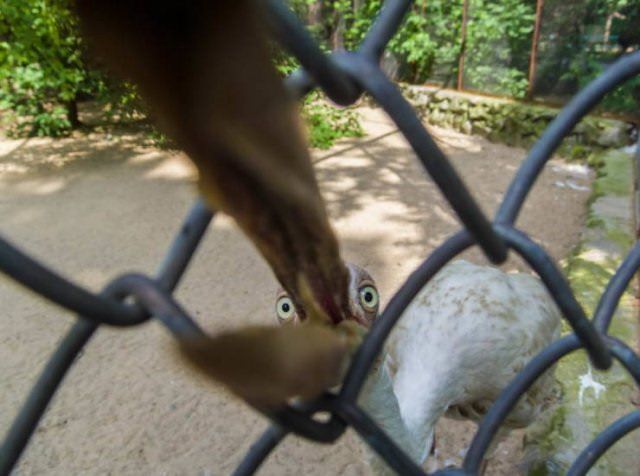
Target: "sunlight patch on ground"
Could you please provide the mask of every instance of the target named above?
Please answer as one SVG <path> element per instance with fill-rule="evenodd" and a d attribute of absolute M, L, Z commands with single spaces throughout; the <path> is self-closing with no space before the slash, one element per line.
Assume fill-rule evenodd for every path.
<path fill-rule="evenodd" d="M 378 229 L 388 231 L 388 220 L 392 220 L 398 217 L 402 217 L 407 215 L 407 205 L 401 202 L 388 201 L 380 200 L 376 197 L 371 195 L 363 195 L 359 203 L 362 208 L 351 213 L 347 219 L 337 219 L 335 223 L 341 223 L 341 230 L 365 233 L 371 233 Z M 407 227 L 411 225 L 406 224 Z"/>
<path fill-rule="evenodd" d="M 19 148 L 25 145 L 30 139 L 2 139 L 0 142 L 0 159 L 9 154 L 13 152 Z"/>
<path fill-rule="evenodd" d="M 11 188 L 20 192 L 31 195 L 46 195 L 58 192 L 62 190 L 67 185 L 68 181 L 61 177 L 56 178 L 24 180 L 18 183 L 11 184 Z M 0 180 L 0 189 L 5 188 Z"/>
<path fill-rule="evenodd" d="M 386 169 L 380 169 L 379 172 L 380 179 L 389 184 L 390 185 L 397 185 L 402 183 L 403 181 L 400 176 L 396 173 L 390 170 Z"/>
<path fill-rule="evenodd" d="M 173 156 L 169 158 L 162 160 L 154 167 L 145 173 L 144 177 L 148 179 L 170 179 L 174 180 L 193 179 L 197 178 L 197 170 L 195 167 L 189 160 L 182 156 Z M 144 154 L 147 158 L 146 160 L 163 158 L 161 154 L 154 153 Z"/>
<path fill-rule="evenodd" d="M 601 264 L 609 263 L 611 259 L 609 253 L 605 250 L 600 249 L 596 248 L 590 248 L 580 254 L 583 259 Z"/>
<path fill-rule="evenodd" d="M 428 130 L 433 136 L 436 142 L 439 145 L 443 147 L 447 146 L 463 150 L 467 152 L 478 153 L 483 151 L 482 144 L 478 141 L 476 137 L 469 135 L 465 135 L 455 131 L 435 126 L 429 125 Z"/>
<path fill-rule="evenodd" d="M 357 167 L 366 168 L 371 166 L 373 161 L 370 158 L 361 156 L 347 156 L 340 158 L 340 165 L 343 167 Z"/>
<path fill-rule="evenodd" d="M 12 163 L 0 163 L 0 174 L 8 173 L 19 174 L 23 174 L 29 171 L 29 169 L 26 165 L 22 164 Z"/>
<path fill-rule="evenodd" d="M 164 154 L 158 150 L 147 150 L 132 157 L 129 161 L 131 163 L 142 163 L 163 158 Z"/>
<path fill-rule="evenodd" d="M 350 190 L 358 185 L 356 178 L 354 177 L 345 176 L 338 182 L 334 182 L 330 184 L 331 190 L 326 192 L 327 194 L 331 193 L 336 194 L 346 191 Z M 334 197 L 339 199 L 339 196 Z"/>
<path fill-rule="evenodd" d="M 448 210 L 443 207 L 439 205 L 434 205 L 433 210 L 437 217 L 441 219 L 447 223 L 454 225 L 458 224 L 458 220 L 454 217 L 453 213 L 449 208 Z"/>

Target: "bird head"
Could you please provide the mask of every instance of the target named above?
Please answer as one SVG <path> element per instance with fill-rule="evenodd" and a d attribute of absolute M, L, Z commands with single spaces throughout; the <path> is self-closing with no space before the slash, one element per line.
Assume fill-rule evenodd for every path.
<path fill-rule="evenodd" d="M 349 316 L 351 319 L 367 329 L 378 315 L 379 307 L 379 294 L 376 283 L 368 272 L 359 266 L 351 263 L 347 263 L 347 267 L 349 279 L 348 284 L 348 296 Z M 282 325 L 300 323 L 302 320 L 301 316 L 304 311 L 297 306 L 286 291 L 281 287 L 276 294 L 275 312 L 278 323 Z"/>

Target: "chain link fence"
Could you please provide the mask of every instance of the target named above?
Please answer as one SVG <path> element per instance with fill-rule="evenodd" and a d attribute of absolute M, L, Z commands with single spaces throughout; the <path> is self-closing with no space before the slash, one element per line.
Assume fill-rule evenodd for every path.
<path fill-rule="evenodd" d="M 465 227 L 441 244 L 408 278 L 373 325 L 354 358 L 340 390 L 311 401 L 293 405 L 268 414 L 274 423 L 254 445 L 233 474 L 251 475 L 289 433 L 324 443 L 334 443 L 350 425 L 399 475 L 426 474 L 378 426 L 357 404 L 358 396 L 374 360 L 401 315 L 416 294 L 450 259 L 472 246 L 480 246 L 492 263 L 503 263 L 509 251 L 520 255 L 541 278 L 572 331 L 540 352 L 504 390 L 483 419 L 460 468 L 440 470 L 439 475 L 476 475 L 494 436 L 516 402 L 544 372 L 568 354 L 578 349 L 585 349 L 596 369 L 607 370 L 617 359 L 640 387 L 640 356 L 625 344 L 607 333 L 619 299 L 640 267 L 640 243 L 635 244 L 609 283 L 592 318 L 588 319 L 559 269 L 544 249 L 514 225 L 531 188 L 548 160 L 572 128 L 609 93 L 640 74 L 640 51 L 621 57 L 570 101 L 532 148 L 513 179 L 492 222 L 480 210 L 472 196 L 401 93 L 379 67 L 379 61 L 412 2 L 408 0 L 388 0 L 358 50 L 324 54 L 292 12 L 278 0 L 266 1 L 274 36 L 303 66 L 285 81 L 289 89 L 300 98 L 317 86 L 338 104 L 353 104 L 365 92 L 392 118 Z M 0 452 L 0 474 L 10 474 L 51 399 L 78 354 L 101 325 L 128 327 L 138 325 L 152 318 L 160 321 L 177 339 L 187 339 L 203 332 L 172 296 L 214 214 L 198 201 L 181 227 L 155 277 L 130 274 L 116 278 L 99 295 L 87 291 L 43 265 L 6 240 L 0 238 L 0 269 L 8 276 L 47 299 L 78 315 L 78 320 L 54 352 L 7 433 Z M 629 432 L 640 427 L 640 411 L 634 411 L 607 427 L 583 450 L 567 473 L 573 476 L 585 474 L 608 448 Z M 319 412 L 331 415 L 327 420 L 313 418 Z"/>

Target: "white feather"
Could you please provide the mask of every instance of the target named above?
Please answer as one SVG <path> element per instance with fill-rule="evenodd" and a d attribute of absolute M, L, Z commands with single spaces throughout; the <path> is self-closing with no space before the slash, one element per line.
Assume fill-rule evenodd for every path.
<path fill-rule="evenodd" d="M 426 460 L 432 443 L 434 426 L 442 415 L 479 420 L 499 394 L 534 355 L 560 335 L 560 312 L 541 282 L 535 277 L 522 274 L 507 274 L 495 268 L 474 265 L 465 261 L 457 261 L 448 265 L 423 288 L 406 310 L 391 335 L 384 356 L 384 366 L 378 366 L 363 390 L 362 403 L 388 434 L 404 447 L 420 465 Z M 550 371 L 529 390 L 505 422 L 511 427 L 523 427 L 532 422 L 549 400 L 553 389 Z"/>

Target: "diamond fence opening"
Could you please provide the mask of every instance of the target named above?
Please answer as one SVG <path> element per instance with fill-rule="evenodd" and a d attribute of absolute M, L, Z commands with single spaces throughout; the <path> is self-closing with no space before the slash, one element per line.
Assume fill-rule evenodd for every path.
<path fill-rule="evenodd" d="M 618 359 L 640 388 L 640 356 L 625 344 L 607 333 L 614 313 L 622 294 L 640 267 L 640 243 L 636 243 L 621 264 L 603 294 L 593 317 L 589 320 L 557 266 L 541 246 L 515 227 L 515 221 L 536 179 L 565 136 L 610 91 L 640 74 L 640 51 L 622 56 L 569 102 L 535 144 L 517 172 L 492 222 L 482 213 L 466 187 L 404 97 L 379 66 L 381 56 L 412 2 L 408 0 L 388 0 L 358 50 L 324 54 L 288 7 L 277 0 L 267 0 L 268 21 L 276 38 L 303 66 L 285 81 L 289 89 L 300 98 L 318 86 L 336 104 L 352 104 L 364 93 L 368 93 L 393 120 L 465 226 L 439 246 L 407 279 L 373 325 L 355 356 L 340 390 L 311 401 L 292 405 L 268 414 L 274 423 L 253 446 L 234 474 L 252 474 L 289 432 L 318 442 L 333 443 L 350 425 L 398 474 L 425 474 L 355 402 L 375 358 L 398 319 L 419 290 L 454 257 L 471 246 L 480 246 L 492 263 L 503 263 L 509 251 L 519 254 L 540 277 L 573 331 L 542 350 L 501 393 L 482 421 L 460 468 L 440 470 L 437 474 L 477 474 L 483 457 L 500 426 L 518 400 L 540 375 L 566 355 L 578 349 L 585 349 L 595 367 L 606 371 Z M 44 266 L 5 239 L 0 238 L 0 269 L 7 275 L 47 299 L 79 315 L 76 322 L 54 352 L 10 428 L 0 451 L 0 474 L 8 474 L 15 465 L 51 399 L 79 352 L 101 325 L 136 326 L 152 318 L 160 320 L 176 339 L 186 339 L 203 332 L 172 296 L 214 214 L 199 200 L 184 222 L 155 277 L 130 274 L 115 279 L 99 294 L 91 293 Z M 569 470 L 569 475 L 584 475 L 607 449 L 629 432 L 640 427 L 640 411 L 634 411 L 605 428 L 582 452 Z M 313 418 L 317 412 L 328 412 L 331 418 L 321 421 Z"/>

